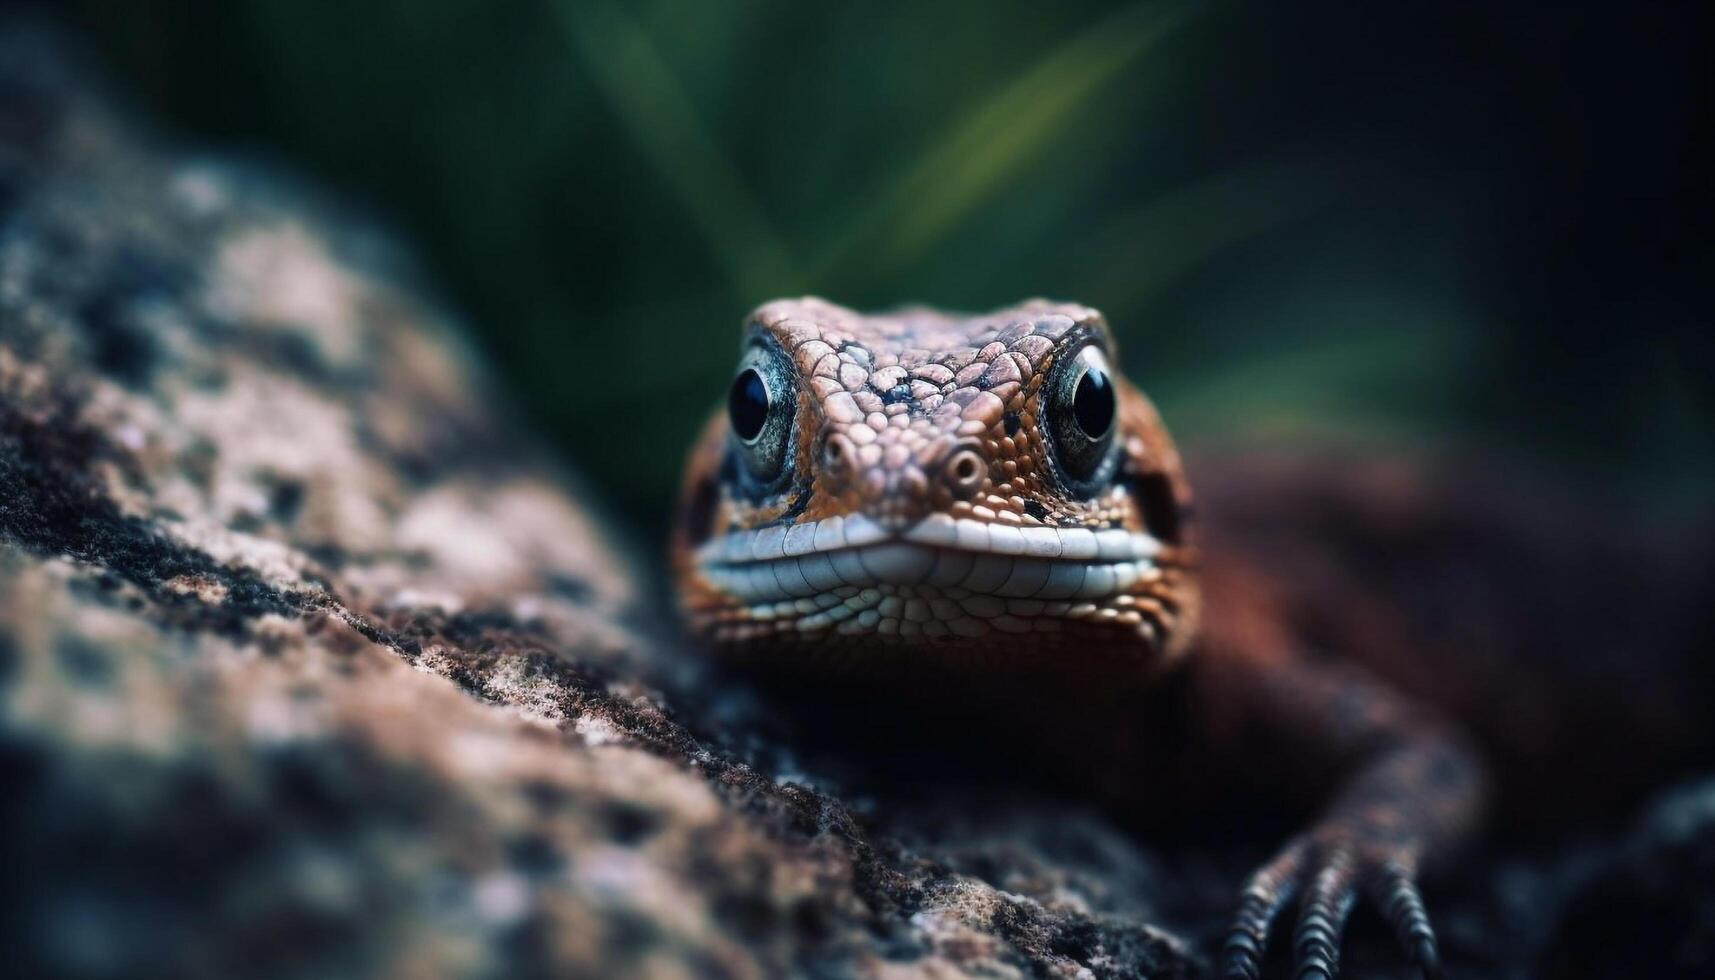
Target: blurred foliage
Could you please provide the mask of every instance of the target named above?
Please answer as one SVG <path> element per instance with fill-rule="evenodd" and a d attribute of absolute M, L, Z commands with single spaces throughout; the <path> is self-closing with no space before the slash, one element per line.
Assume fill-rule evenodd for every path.
<path fill-rule="evenodd" d="M 88 1 L 70 10 L 141 100 L 179 132 L 304 166 L 404 229 L 536 418 L 635 521 L 658 534 L 686 444 L 726 386 L 742 314 L 770 296 L 813 292 L 865 309 L 915 301 L 978 310 L 1041 294 L 1101 306 L 1120 330 L 1124 363 L 1187 441 L 1329 432 L 1423 443 L 1450 439 L 1561 457 L 1596 479 L 1703 501 L 1714 473 L 1705 408 L 1711 251 L 1707 100 L 1700 111 L 1696 4 L 1544 12 L 1523 3 L 1381 11 L 1361 3 L 884 2 L 834 7 L 786 2 L 377 0 L 364 3 Z"/>

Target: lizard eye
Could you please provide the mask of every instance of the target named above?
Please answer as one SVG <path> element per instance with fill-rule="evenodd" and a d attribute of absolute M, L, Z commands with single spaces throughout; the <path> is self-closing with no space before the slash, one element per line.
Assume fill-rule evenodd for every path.
<path fill-rule="evenodd" d="M 737 452 L 751 476 L 766 488 L 776 482 L 783 473 L 787 459 L 794 412 L 791 381 L 778 353 L 765 347 L 754 346 L 747 350 L 728 394 L 727 407 L 730 426 Z"/>
<path fill-rule="evenodd" d="M 1052 453 L 1061 475 L 1071 490 L 1083 495 L 1094 495 L 1112 475 L 1115 456 L 1112 452 L 1117 408 L 1114 380 L 1105 355 L 1097 346 L 1087 345 L 1055 371 L 1046 391 L 1048 429 Z"/>
<path fill-rule="evenodd" d="M 753 443 L 761 434 L 766 422 L 771 402 L 766 384 L 759 373 L 753 368 L 745 368 L 736 378 L 729 394 L 728 409 L 733 431 L 742 442 Z"/>

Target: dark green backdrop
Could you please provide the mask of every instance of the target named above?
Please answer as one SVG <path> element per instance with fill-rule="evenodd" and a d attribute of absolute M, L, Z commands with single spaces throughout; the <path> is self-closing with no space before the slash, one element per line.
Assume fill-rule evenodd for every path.
<path fill-rule="evenodd" d="M 1711 243 L 1709 89 L 1701 5 L 1386 7 L 1359 2 L 1179 4 L 908 2 L 830 6 L 789 2 L 258 2 L 203 4 L 157 1 L 71 5 L 119 77 L 169 128 L 224 149 L 241 148 L 309 171 L 403 230 L 535 419 L 638 525 L 658 534 L 685 444 L 726 385 L 740 316 L 773 295 L 814 291 L 862 308 L 916 301 L 980 309 L 1039 293 L 1102 306 L 1121 332 L 1125 362 L 1187 440 L 1324 433 L 1424 442 L 1454 439 L 1556 458 L 1578 476 L 1686 507 L 1706 499 L 1714 470 L 1705 407 Z"/>

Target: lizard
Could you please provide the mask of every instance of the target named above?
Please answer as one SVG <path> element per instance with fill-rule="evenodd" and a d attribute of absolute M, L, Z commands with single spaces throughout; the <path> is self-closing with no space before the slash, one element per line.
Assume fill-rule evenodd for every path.
<path fill-rule="evenodd" d="M 908 676 L 911 682 L 857 695 L 890 698 L 903 689 L 957 692 L 936 705 L 978 706 L 955 724 L 980 728 L 1006 713 L 981 714 L 983 703 L 1045 703 L 1066 735 L 1049 753 L 1103 749 L 1095 780 L 1134 797 L 1150 782 L 1169 782 L 1188 811 L 1215 803 L 1191 798 L 1199 788 L 1232 798 L 1307 796 L 1307 822 L 1243 883 L 1218 958 L 1225 977 L 1257 978 L 1272 935 L 1290 928 L 1294 977 L 1335 977 L 1346 920 L 1366 898 L 1384 915 L 1408 960 L 1427 978 L 1441 974 L 1441 952 L 1418 882 L 1426 863 L 1451 855 L 1478 830 L 1490 792 L 1484 756 L 1460 720 L 1391 683 L 1360 655 L 1353 664 L 1309 655 L 1292 611 L 1294 569 L 1243 561 L 1202 532 L 1181 455 L 1149 398 L 1120 373 L 1114 331 L 1090 306 L 1034 300 L 974 317 L 915 307 L 871 317 L 812 297 L 765 303 L 747 318 L 727 405 L 708 421 L 689 457 L 669 561 L 684 622 L 693 636 L 731 660 L 809 676 Z"/>

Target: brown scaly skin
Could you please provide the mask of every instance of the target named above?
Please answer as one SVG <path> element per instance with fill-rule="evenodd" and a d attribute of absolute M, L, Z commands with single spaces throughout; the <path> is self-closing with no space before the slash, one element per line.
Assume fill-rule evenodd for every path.
<path fill-rule="evenodd" d="M 1256 977 L 1270 925 L 1294 901 L 1296 977 L 1334 976 L 1345 918 L 1360 894 L 1376 902 L 1425 976 L 1439 972 L 1435 940 L 1414 881 L 1423 862 L 1457 843 L 1473 824 L 1480 797 L 1478 766 L 1449 726 L 1366 676 L 1297 656 L 1287 617 L 1243 570 L 1204 573 L 1188 518 L 1190 498 L 1177 452 L 1151 404 L 1113 370 L 1113 337 L 1099 313 L 1086 307 L 1037 301 L 969 319 L 920 309 L 869 318 L 813 298 L 765 304 L 747 322 L 741 363 L 768 388 L 769 420 L 748 443 L 725 411 L 710 422 L 691 460 L 673 558 L 684 617 L 695 633 L 728 656 L 830 666 L 937 665 L 967 678 L 1021 677 L 1029 692 L 1065 698 L 1064 677 L 1082 678 L 1093 705 L 1146 720 L 1099 720 L 1100 740 L 1139 743 L 1126 756 L 1133 764 L 1189 772 L 1240 754 L 1251 769 L 1270 758 L 1331 775 L 1322 815 L 1248 881 L 1222 956 L 1228 977 Z M 1185 700 L 1204 731 L 1162 733 L 1163 720 L 1182 716 L 1133 695 L 1149 686 Z M 1087 369 L 1109 376 L 1115 402 L 1105 435 L 1101 398 L 1078 381 Z"/>

